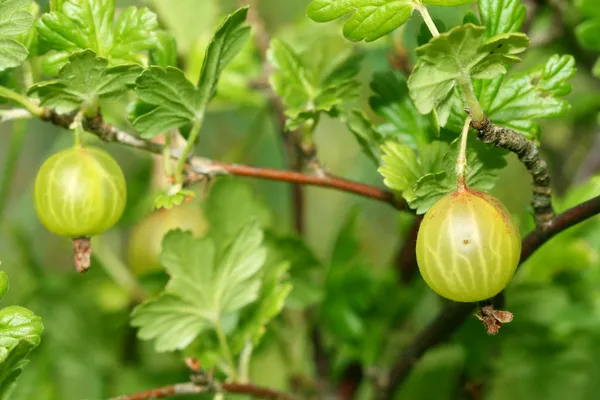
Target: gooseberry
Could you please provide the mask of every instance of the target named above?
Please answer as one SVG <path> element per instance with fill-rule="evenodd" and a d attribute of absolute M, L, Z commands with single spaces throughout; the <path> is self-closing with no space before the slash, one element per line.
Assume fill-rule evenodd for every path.
<path fill-rule="evenodd" d="M 159 209 L 151 213 L 135 226 L 131 233 L 127 249 L 129 266 L 137 276 L 144 276 L 162 270 L 159 260 L 163 237 L 168 231 L 179 228 L 179 229 L 191 231 L 195 236 L 199 236 L 205 233 L 207 226 L 206 222 L 200 208 L 193 204 L 186 204 L 168 209 Z"/>
<path fill-rule="evenodd" d="M 419 269 L 427 285 L 440 295 L 456 302 L 474 302 L 491 298 L 503 290 L 513 277 L 520 259 L 521 245 L 519 232 L 510 215 L 502 203 L 491 195 L 476 190 L 465 188 L 460 189 L 438 200 L 425 215 L 418 233 L 416 249 Z"/>
<path fill-rule="evenodd" d="M 50 231 L 61 236 L 73 238 L 78 270 L 82 271 L 89 267 L 89 237 L 102 233 L 112 227 L 122 215 L 126 201 L 126 182 L 122 171 L 117 162 L 107 153 L 99 148 L 76 146 L 53 155 L 44 162 L 37 174 L 34 191 L 36 212 L 42 224 Z M 83 253 L 84 258 L 78 261 L 77 253 Z"/>

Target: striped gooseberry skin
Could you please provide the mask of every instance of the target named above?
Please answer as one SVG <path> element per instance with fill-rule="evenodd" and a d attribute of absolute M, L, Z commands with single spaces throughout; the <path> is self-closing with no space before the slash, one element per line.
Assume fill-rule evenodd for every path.
<path fill-rule="evenodd" d="M 519 263 L 521 248 L 521 244 L 519 232 L 510 215 L 502 203 L 492 196 L 482 192 L 465 188 L 448 195 L 437 201 L 425 215 L 418 233 L 416 250 L 418 264 L 421 274 L 428 285 L 441 296 L 457 302 L 475 302 L 493 297 L 505 288 L 512 278 Z"/>
<path fill-rule="evenodd" d="M 75 147 L 55 154 L 45 161 L 38 172 L 34 187 L 35 206 L 38 217 L 44 226 L 53 233 L 72 238 L 93 236 L 101 233 L 112 227 L 122 215 L 126 201 L 126 183 L 122 170 L 112 156 L 99 148 L 91 147 Z"/>

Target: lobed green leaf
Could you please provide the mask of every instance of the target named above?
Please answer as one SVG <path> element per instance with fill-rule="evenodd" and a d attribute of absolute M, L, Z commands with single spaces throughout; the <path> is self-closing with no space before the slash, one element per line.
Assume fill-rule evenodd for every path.
<path fill-rule="evenodd" d="M 34 18 L 27 10 L 31 3 L 31 0 L 0 0 L 0 71 L 10 68 L 18 66 L 27 58 L 28 52 L 27 48 L 20 42 L 18 36 L 26 34 L 33 24 Z"/>
<path fill-rule="evenodd" d="M 45 51 L 53 50 L 57 52 L 48 62 L 46 66 L 48 71 L 57 71 L 65 62 L 70 53 L 88 49 L 93 51 L 100 57 L 108 59 L 111 65 L 127 63 L 135 63 L 145 65 L 147 61 L 146 51 L 154 48 L 156 40 L 156 32 L 158 24 L 156 15 L 146 8 L 130 7 L 122 11 L 115 21 L 115 0 L 65 0 L 62 4 L 40 18 L 36 25 L 40 41 Z"/>
<path fill-rule="evenodd" d="M 521 0 L 478 0 L 479 16 L 480 14 L 482 24 L 486 27 L 486 37 L 489 38 L 498 34 L 504 34 L 519 31 L 526 17 L 526 7 L 522 4 Z"/>
<path fill-rule="evenodd" d="M 384 164 L 378 170 L 384 178 L 384 183 L 389 187 L 395 190 L 400 191 L 411 207 L 419 214 L 425 213 L 438 199 L 457 189 L 457 178 L 454 171 L 456 159 L 458 155 L 458 139 L 451 145 L 442 141 L 434 141 L 419 148 L 419 158 L 411 147 L 393 142 L 388 142 L 381 148 L 384 153 L 382 159 Z M 489 191 L 493 186 L 500 170 L 506 166 L 506 151 L 485 145 L 478 141 L 472 140 L 468 143 L 467 159 L 469 167 L 466 180 L 467 186 L 484 191 Z"/>
<path fill-rule="evenodd" d="M 430 142 L 436 134 L 432 121 L 419 113 L 409 96 L 409 91 L 406 81 L 400 74 L 389 71 L 375 73 L 370 84 L 373 94 L 369 99 L 369 105 L 374 112 L 389 122 L 378 127 L 379 131 L 384 132 L 387 137 L 393 137 L 414 148 Z"/>
<path fill-rule="evenodd" d="M 164 239 L 161 261 L 170 276 L 165 292 L 158 297 L 139 306 L 132 313 L 132 325 L 140 328 L 139 337 L 146 340 L 156 339 L 156 351 L 170 351 L 187 347 L 193 340 L 205 330 L 212 328 L 258 299 L 262 283 L 259 273 L 265 264 L 266 250 L 262 245 L 263 233 L 255 222 L 244 227 L 230 245 L 226 246 L 222 253 L 218 251 L 219 244 L 209 237 L 194 239 L 191 233 L 177 230 L 169 233 Z"/>
<path fill-rule="evenodd" d="M 571 91 L 571 86 L 568 80 L 576 73 L 575 62 L 572 56 L 564 56 L 554 55 L 543 65 L 537 66 L 526 71 L 515 75 L 488 82 L 479 82 L 475 84 L 475 90 L 488 117 L 498 125 L 505 126 L 515 130 L 530 138 L 536 137 L 539 131 L 539 127 L 533 120 L 558 116 L 570 108 L 569 104 L 561 98 Z"/>
<path fill-rule="evenodd" d="M 149 67 L 136 81 L 136 86 L 135 90 L 140 100 L 144 103 L 142 107 L 138 107 L 134 117 L 133 124 L 144 138 L 151 138 L 170 129 L 181 128 L 194 122 L 201 122 L 209 102 L 215 93 L 220 74 L 244 46 L 249 36 L 250 30 L 244 24 L 247 13 L 247 6 L 229 15 L 217 30 L 207 49 L 198 85 L 196 86 L 185 77 L 183 71 L 173 67 Z"/>
<path fill-rule="evenodd" d="M 483 79 L 493 79 L 502 74 L 507 73 L 504 65 L 520 61 L 515 55 L 525 50 L 530 42 L 525 35 L 517 33 L 500 34 L 485 40 L 486 29 L 469 23 L 455 28 L 434 38 L 427 44 L 418 48 L 416 52 L 419 57 L 417 64 L 408 81 L 409 93 L 420 113 L 426 114 L 445 103 L 451 95 L 455 86 L 468 84 L 468 78 Z"/>
<path fill-rule="evenodd" d="M 343 32 L 346 38 L 353 41 L 373 41 L 393 31 L 405 23 L 410 17 L 413 11 L 419 3 L 412 0 L 312 0 L 307 9 L 307 15 L 316 22 L 329 22 L 350 14 L 344 25 Z M 423 0 L 423 5 L 442 6 L 453 6 L 471 3 L 477 0 Z"/>
<path fill-rule="evenodd" d="M 61 69 L 57 79 L 38 83 L 34 85 L 29 89 L 28 93 L 39 98 L 41 105 L 54 109 L 59 113 L 67 113 L 75 110 L 83 106 L 96 106 L 99 100 L 114 100 L 123 97 L 142 71 L 140 65 L 130 64 L 121 65 L 114 67 L 108 67 L 109 61 L 104 58 L 97 58 L 95 53 L 89 49 L 81 52 L 76 52 L 69 56 L 69 61 Z"/>
<path fill-rule="evenodd" d="M 402 145 L 394 142 L 387 142 L 381 149 L 383 153 L 382 160 L 382 166 L 377 170 L 384 178 L 385 185 L 397 191 L 400 191 L 405 198 L 409 201 L 413 199 L 413 190 L 417 180 L 422 176 L 422 171 L 418 162 L 417 157 L 413 149 L 406 145 Z"/>
<path fill-rule="evenodd" d="M 269 77 L 270 84 L 277 95 L 281 97 L 286 108 L 285 112 L 287 117 L 286 130 L 296 130 L 304 121 L 317 119 L 320 113 L 324 112 L 335 115 L 340 112 L 339 107 L 345 102 L 358 97 L 360 86 L 356 78 L 360 70 L 360 64 L 363 54 L 352 52 L 348 54 L 343 54 L 326 67 L 310 65 L 302 60 L 301 56 L 285 43 L 278 40 L 272 40 L 268 55 L 269 62 L 276 69 Z"/>

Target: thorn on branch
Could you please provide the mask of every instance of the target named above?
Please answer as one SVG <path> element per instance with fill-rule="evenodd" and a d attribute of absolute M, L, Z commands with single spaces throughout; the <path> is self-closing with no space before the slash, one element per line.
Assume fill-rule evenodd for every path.
<path fill-rule="evenodd" d="M 485 118 L 481 122 L 472 121 L 471 126 L 478 131 L 478 139 L 485 143 L 500 147 L 515 153 L 528 170 L 533 179 L 533 195 L 531 203 L 535 214 L 535 221 L 537 229 L 543 232 L 549 229 L 555 214 L 552 206 L 551 191 L 551 180 L 549 171 L 546 162 L 540 157 L 538 148 L 534 142 L 529 140 L 522 135 L 511 129 L 496 126 L 489 119 Z"/>

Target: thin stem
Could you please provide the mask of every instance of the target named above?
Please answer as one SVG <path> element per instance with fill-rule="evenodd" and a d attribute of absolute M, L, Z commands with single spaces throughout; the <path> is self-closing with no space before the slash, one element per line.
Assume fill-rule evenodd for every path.
<path fill-rule="evenodd" d="M 172 133 L 168 131 L 165 135 L 165 143 L 164 148 L 162 153 L 163 157 L 163 163 L 165 175 L 170 179 L 173 175 L 171 159 L 171 145 Z"/>
<path fill-rule="evenodd" d="M 143 289 L 130 270 L 108 244 L 102 236 L 95 236 L 93 239 L 93 246 L 95 250 L 95 257 L 98 258 L 102 266 L 106 272 L 113 280 L 127 291 L 129 295 L 141 302 L 146 296 Z"/>
<path fill-rule="evenodd" d="M 29 119 L 33 117 L 29 111 L 25 109 L 19 108 L 12 109 L 0 109 L 0 123 L 16 120 Z"/>
<path fill-rule="evenodd" d="M 215 329 L 221 349 L 225 358 L 225 360 L 229 366 L 230 371 L 232 376 L 230 378 L 234 381 L 238 381 L 238 375 L 235 362 L 225 334 L 224 333 L 221 326 L 219 321 L 215 321 L 214 324 Z"/>
<path fill-rule="evenodd" d="M 176 183 L 179 185 L 183 185 L 184 181 L 183 172 L 189 156 L 194 148 L 197 141 L 202 123 L 202 118 L 197 118 L 194 122 L 186 145 L 178 161 L 175 173 L 176 175 Z"/>
<path fill-rule="evenodd" d="M 30 88 L 34 83 L 33 72 L 30 60 L 28 58 L 18 69 L 20 80 L 20 86 L 23 92 L 26 92 L 28 88 Z"/>
<path fill-rule="evenodd" d="M 36 104 L 28 98 L 14 91 L 0 85 L 0 97 L 3 97 L 18 103 L 28 110 L 31 114 L 37 117 L 41 117 L 43 109 Z"/>
<path fill-rule="evenodd" d="M 15 174 L 15 170 L 20 153 L 23 146 L 23 141 L 26 131 L 27 121 L 15 121 L 12 128 L 12 132 L 7 152 L 6 161 L 2 169 L 2 180 L 0 184 L 0 221 L 1 223 L 4 211 L 10 192 Z"/>
<path fill-rule="evenodd" d="M 239 383 L 250 383 L 249 372 L 250 362 L 254 348 L 253 344 L 249 339 L 244 346 L 240 356 L 239 365 Z"/>
<path fill-rule="evenodd" d="M 485 119 L 485 115 L 481 106 L 475 94 L 473 89 L 472 82 L 469 76 L 463 76 L 459 78 L 459 84 L 462 91 L 464 101 L 469 111 L 470 116 L 475 123 L 479 123 Z"/>
<path fill-rule="evenodd" d="M 83 118 L 84 113 L 84 109 L 82 108 L 78 112 L 69 128 L 74 131 L 74 146 L 77 147 L 81 147 L 82 143 L 82 138 L 81 138 L 83 130 L 82 120 Z"/>
<path fill-rule="evenodd" d="M 108 400 L 151 400 L 171 397 L 192 396 L 196 396 L 200 393 L 210 392 L 215 393 L 215 392 L 235 394 L 244 394 L 251 397 L 259 399 L 284 400 L 292 400 L 293 396 L 273 389 L 250 384 L 228 383 L 224 383 L 218 384 L 218 391 L 215 384 L 203 386 L 195 384 L 191 382 L 187 382 L 153 389 L 129 395 L 114 397 Z"/>
<path fill-rule="evenodd" d="M 435 37 L 439 36 L 439 32 L 428 11 L 426 6 L 422 4 L 420 4 L 415 7 L 420 13 L 426 25 L 431 33 L 433 37 Z"/>
<path fill-rule="evenodd" d="M 466 154 L 468 135 L 469 130 L 471 121 L 471 117 L 467 117 L 464 124 L 461 134 L 460 148 L 458 157 L 456 163 L 456 171 L 458 179 L 458 189 L 461 190 L 466 188 L 466 175 L 468 171 L 468 166 Z"/>

